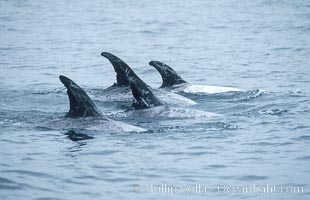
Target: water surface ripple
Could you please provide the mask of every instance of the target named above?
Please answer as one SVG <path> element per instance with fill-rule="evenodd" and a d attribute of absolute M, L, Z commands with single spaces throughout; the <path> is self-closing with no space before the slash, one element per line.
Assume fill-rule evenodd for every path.
<path fill-rule="evenodd" d="M 310 86 L 310 5 L 309 1 L 273 0 L 234 1 L 230 0 L 205 1 L 201 0 L 179 1 L 123 1 L 80 1 L 66 0 L 27 1 L 1 0 L 0 8 L 0 199 L 32 199 L 36 200 L 59 199 L 204 199 L 208 198 L 233 199 L 310 199 L 309 157 L 310 131 Z M 62 117 L 68 110 L 68 101 L 65 90 L 58 78 L 59 73 L 71 78 L 91 93 L 112 85 L 115 80 L 115 73 L 110 63 L 99 55 L 103 51 L 111 52 L 121 57 L 152 87 L 159 87 L 161 83 L 160 75 L 147 64 L 151 60 L 160 60 L 175 68 L 185 80 L 193 84 L 201 84 L 236 87 L 246 91 L 220 94 L 204 95 L 183 94 L 199 103 L 189 108 L 222 114 L 221 116 L 208 119 L 191 119 L 162 117 L 150 118 L 126 116 L 120 114 L 124 106 L 114 102 L 104 102 L 99 99 L 94 100 L 100 110 L 111 118 L 148 129 L 145 133 L 102 133 L 98 131 L 65 130 L 58 131 L 45 127 L 41 123 Z M 217 186 L 222 184 L 232 186 L 275 185 L 304 187 L 304 192 L 300 194 L 293 193 L 219 192 Z M 179 186 L 186 184 L 200 184 L 208 188 L 207 193 L 181 192 L 171 195 L 165 192 L 143 191 L 151 184 L 158 185 L 165 184 Z"/>

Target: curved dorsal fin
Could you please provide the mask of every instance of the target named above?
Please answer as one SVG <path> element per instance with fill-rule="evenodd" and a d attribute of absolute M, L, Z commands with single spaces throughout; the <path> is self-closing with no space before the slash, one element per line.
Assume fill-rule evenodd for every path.
<path fill-rule="evenodd" d="M 121 87 L 122 86 L 129 86 L 129 81 L 128 83 L 127 77 L 129 76 L 142 81 L 135 73 L 126 63 L 116 56 L 110 53 L 106 52 L 102 52 L 101 55 L 109 60 L 113 66 L 114 69 L 117 75 L 116 76 L 117 81 L 116 85 Z"/>
<path fill-rule="evenodd" d="M 140 109 L 149 108 L 157 106 L 164 105 L 153 93 L 149 87 L 142 81 L 134 78 L 135 77 L 128 77 L 128 81 L 130 85 L 134 99 L 133 105 L 132 106 L 136 109 Z"/>
<path fill-rule="evenodd" d="M 74 82 L 70 79 L 62 75 L 59 76 L 60 81 L 64 84 L 67 89 L 67 93 L 69 98 L 70 108 L 69 112 L 67 113 L 65 117 L 73 118 L 86 117 L 98 117 L 102 116 L 102 114 L 84 90 L 80 87 Z"/>
<path fill-rule="evenodd" d="M 177 72 L 167 65 L 161 62 L 157 61 L 150 61 L 149 64 L 150 65 L 154 67 L 161 75 L 163 83 L 162 84 L 160 88 L 170 87 L 172 86 L 182 84 L 187 82 L 181 78 L 177 73 Z"/>

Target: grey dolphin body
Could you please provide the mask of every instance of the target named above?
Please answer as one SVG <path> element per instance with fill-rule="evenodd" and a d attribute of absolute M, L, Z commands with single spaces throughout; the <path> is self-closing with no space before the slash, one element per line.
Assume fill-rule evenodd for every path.
<path fill-rule="evenodd" d="M 238 91 L 243 91 L 241 90 L 236 88 L 228 87 L 217 86 L 199 85 L 195 85 L 187 83 L 176 71 L 166 64 L 162 62 L 158 61 L 150 61 L 149 64 L 150 65 L 156 69 L 160 74 L 162 78 L 162 84 L 159 88 L 166 89 L 178 92 L 195 93 L 204 93 L 208 94 L 217 93 L 227 92 Z"/>
<path fill-rule="evenodd" d="M 91 130 L 95 130 L 113 132 L 141 132 L 146 131 L 145 129 L 131 125 L 109 119 L 102 114 L 94 103 L 83 89 L 70 79 L 64 76 L 60 75 L 59 78 L 61 82 L 65 85 L 69 99 L 70 109 L 64 118 L 54 120 L 45 125 L 45 127 L 53 129 L 70 129 L 74 128 Z"/>
<path fill-rule="evenodd" d="M 151 88 L 149 85 L 145 84 L 131 68 L 122 60 L 118 57 L 110 53 L 106 52 L 102 52 L 101 55 L 109 60 L 113 67 L 116 73 L 116 83 L 109 87 L 104 90 L 97 96 L 100 100 L 104 100 L 119 101 L 117 100 L 131 101 L 132 97 L 130 88 L 130 84 L 127 77 L 131 77 L 140 83 L 143 83 L 146 87 Z M 197 103 L 192 100 L 177 94 L 162 90 L 158 89 L 152 89 L 155 95 L 161 98 L 164 103 L 171 105 L 193 105 Z"/>

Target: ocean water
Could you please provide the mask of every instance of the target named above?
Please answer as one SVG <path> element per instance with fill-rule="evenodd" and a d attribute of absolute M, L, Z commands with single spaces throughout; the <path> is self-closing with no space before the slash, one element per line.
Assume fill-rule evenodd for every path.
<path fill-rule="evenodd" d="M 36 200 L 57 199 L 238 199 L 310 199 L 310 114 L 310 36 L 310 2 L 294 0 L 260 0 L 246 1 L 224 0 L 210 1 L 198 0 L 182 1 L 144 0 L 90 1 L 56 0 L 36 1 L 0 0 L 0 199 L 32 199 Z M 128 63 L 142 79 L 155 88 L 160 86 L 161 79 L 157 71 L 148 65 L 149 60 L 158 60 L 169 64 L 189 83 L 240 88 L 245 92 L 237 92 L 205 95 L 183 94 L 199 103 L 188 108 L 220 114 L 220 117 L 200 118 L 191 112 L 187 118 L 175 116 L 145 117 L 118 114 L 124 108 L 116 102 L 95 101 L 101 111 L 113 119 L 148 129 L 145 133 L 109 133 L 98 131 L 70 130 L 56 130 L 40 126 L 44 122 L 64 116 L 69 107 L 65 89 L 57 77 L 61 74 L 68 76 L 88 91 L 103 89 L 113 84 L 115 80 L 115 73 L 110 63 L 99 54 L 103 51 L 114 53 Z"/>

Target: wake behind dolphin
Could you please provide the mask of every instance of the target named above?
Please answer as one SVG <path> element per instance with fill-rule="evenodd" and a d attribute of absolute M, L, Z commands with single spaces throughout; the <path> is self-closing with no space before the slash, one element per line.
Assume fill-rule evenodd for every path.
<path fill-rule="evenodd" d="M 150 61 L 149 64 L 150 65 L 156 69 L 160 74 L 162 78 L 162 84 L 160 88 L 171 90 L 178 92 L 195 93 L 201 93 L 210 94 L 227 92 L 242 91 L 242 90 L 236 88 L 228 87 L 217 86 L 201 85 L 195 85 L 187 83 L 184 79 L 182 79 L 180 75 L 173 69 L 169 66 L 168 65 L 158 61 Z"/>

